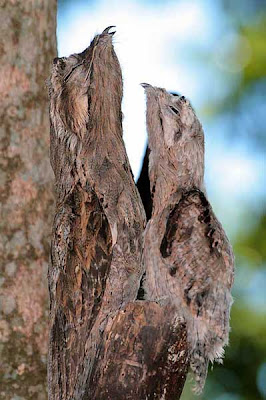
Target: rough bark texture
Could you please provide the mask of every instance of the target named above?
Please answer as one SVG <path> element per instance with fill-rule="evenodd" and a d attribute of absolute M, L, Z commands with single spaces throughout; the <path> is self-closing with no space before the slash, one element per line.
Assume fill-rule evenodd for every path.
<path fill-rule="evenodd" d="M 135 400 L 154 399 L 177 400 L 181 395 L 188 368 L 188 355 L 185 325 L 179 320 L 173 321 L 170 317 L 174 315 L 172 307 L 162 307 L 154 302 L 147 302 L 139 301 L 127 305 L 123 311 L 117 313 L 112 323 L 107 328 L 103 337 L 103 345 L 98 357 L 97 366 L 94 371 L 93 378 L 86 387 L 86 391 L 82 399 L 100 400 L 123 399 Z"/>
<path fill-rule="evenodd" d="M 186 328 L 183 320 L 176 319 L 170 306 L 162 307 L 155 303 L 136 301 L 141 278 L 144 272 L 142 258 L 145 215 L 141 200 L 133 180 L 122 138 L 121 110 L 122 84 L 121 70 L 112 45 L 112 35 L 107 28 L 102 34 L 96 36 L 89 47 L 82 53 L 54 60 L 50 83 L 51 151 L 51 162 L 56 176 L 57 196 L 57 205 L 53 231 L 52 250 L 52 263 L 49 269 L 49 284 L 51 300 L 49 362 L 49 400 L 156 399 L 178 400 L 185 381 L 188 363 Z"/>
<path fill-rule="evenodd" d="M 21 0 L 7 1 L 1 0 L 0 25 L 0 56 L 1 128 L 0 183 L 1 187 L 0 258 L 1 267 L 0 288 L 1 292 L 0 321 L 0 399 L 46 399 L 46 371 L 48 302 L 46 276 L 47 271 L 51 224 L 51 217 L 53 213 L 52 172 L 49 163 L 49 122 L 47 110 L 47 93 L 45 82 L 49 73 L 49 63 L 56 53 L 56 0 L 43 1 Z"/>

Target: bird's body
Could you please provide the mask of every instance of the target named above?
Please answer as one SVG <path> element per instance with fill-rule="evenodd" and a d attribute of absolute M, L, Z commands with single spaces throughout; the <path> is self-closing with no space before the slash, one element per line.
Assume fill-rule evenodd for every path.
<path fill-rule="evenodd" d="M 190 352 L 190 365 L 195 377 L 197 385 L 196 390 L 201 391 L 204 385 L 209 361 L 221 361 L 224 346 L 228 344 L 229 324 L 229 317 L 232 300 L 230 291 L 233 281 L 234 259 L 231 246 L 221 225 L 217 219 L 207 198 L 204 186 L 204 136 L 202 128 L 189 102 L 183 97 L 170 94 L 163 89 L 153 87 L 145 84 L 147 99 L 147 127 L 149 136 L 150 156 L 150 170 L 151 190 L 153 194 L 153 213 L 145 232 L 144 261 L 146 272 L 145 288 L 146 299 L 174 305 L 176 309 L 176 317 L 184 318 L 187 326 L 188 341 Z"/>
<path fill-rule="evenodd" d="M 63 391 L 70 398 L 81 398 L 78 390 L 82 391 L 91 378 L 91 372 L 100 349 L 101 337 L 109 318 L 128 302 L 136 298 L 142 273 L 141 252 L 143 245 L 143 231 L 145 224 L 145 215 L 132 175 L 122 137 L 122 115 L 121 111 L 122 89 L 122 78 L 120 66 L 112 44 L 112 33 L 108 27 L 102 34 L 96 36 L 88 48 L 82 53 L 55 59 L 49 83 L 51 134 L 51 162 L 55 175 L 57 198 L 56 212 L 52 237 L 52 259 L 48 275 L 51 304 L 51 318 L 49 360 L 49 377 L 54 383 L 50 385 L 55 396 L 62 398 Z M 57 383 L 55 377 L 66 380 L 61 384 Z"/>

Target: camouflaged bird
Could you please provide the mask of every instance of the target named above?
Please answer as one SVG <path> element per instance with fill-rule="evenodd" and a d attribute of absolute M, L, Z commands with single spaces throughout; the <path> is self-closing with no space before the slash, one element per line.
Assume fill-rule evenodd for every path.
<path fill-rule="evenodd" d="M 230 307 L 232 303 L 231 290 L 234 273 L 234 259 L 231 246 L 221 225 L 217 219 L 207 198 L 204 186 L 204 134 L 200 123 L 188 100 L 183 96 L 169 93 L 165 90 L 143 83 L 147 97 L 147 126 L 150 150 L 149 171 L 153 201 L 153 213 L 145 231 L 144 254 L 144 262 L 146 273 L 144 288 L 146 292 L 146 299 L 160 302 L 162 304 L 174 304 L 176 308 L 176 317 L 182 318 L 186 321 L 190 356 L 190 366 L 196 381 L 195 391 L 201 392 L 204 386 L 209 361 L 221 361 L 224 351 L 224 346 L 228 345 Z"/>
<path fill-rule="evenodd" d="M 52 259 L 48 275 L 51 304 L 51 317 L 49 355 L 49 378 L 50 398 L 82 398 L 75 390 L 83 390 L 90 376 L 101 340 L 101 334 L 108 319 L 129 301 L 133 301 L 136 297 L 142 272 L 141 254 L 143 245 L 143 231 L 145 224 L 145 214 L 132 175 L 122 137 L 122 79 L 120 66 L 113 47 L 112 40 L 113 33 L 108 26 L 101 35 L 96 35 L 88 48 L 81 53 L 55 59 L 53 65 L 49 83 L 51 134 L 51 163 L 55 174 L 57 198 L 57 202 L 52 239 Z"/>

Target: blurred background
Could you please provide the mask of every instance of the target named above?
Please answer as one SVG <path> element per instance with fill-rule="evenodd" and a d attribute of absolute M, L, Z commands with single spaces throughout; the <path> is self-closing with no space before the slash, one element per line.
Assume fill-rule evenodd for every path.
<path fill-rule="evenodd" d="M 234 303 L 232 310 L 230 345 L 227 349 L 224 364 L 210 369 L 204 394 L 195 398 L 207 400 L 253 400 L 266 399 L 266 218 L 265 201 L 266 95 L 266 0 L 186 0 L 181 1 L 155 0 L 127 0 L 123 1 L 107 0 L 59 0 L 57 35 L 59 56 L 67 56 L 74 52 L 80 52 L 87 46 L 94 35 L 110 25 L 116 25 L 115 46 L 122 68 L 124 83 L 123 114 L 124 138 L 132 167 L 136 180 L 140 172 L 147 139 L 145 124 L 145 100 L 141 82 L 147 82 L 187 96 L 194 107 L 203 125 L 206 141 L 206 187 L 215 211 L 225 228 L 233 244 L 236 258 L 236 275 L 233 293 Z M 189 400 L 194 398 L 187 383 L 181 400 Z"/>

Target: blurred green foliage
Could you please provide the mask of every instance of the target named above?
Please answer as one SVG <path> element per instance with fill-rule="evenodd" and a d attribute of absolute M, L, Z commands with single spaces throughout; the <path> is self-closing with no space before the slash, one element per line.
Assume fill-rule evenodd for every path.
<path fill-rule="evenodd" d="M 234 250 L 238 257 L 241 257 L 248 261 L 249 266 L 252 267 L 257 268 L 261 266 L 263 268 L 265 267 L 266 259 L 266 213 L 262 213 L 259 218 L 257 223 L 252 229 L 244 232 L 240 232 L 234 245 Z"/>
<path fill-rule="evenodd" d="M 266 14 L 264 14 L 259 16 L 257 21 L 246 25 L 240 26 L 239 31 L 248 42 L 250 46 L 251 52 L 250 59 L 247 65 L 244 67 L 242 75 L 242 83 L 241 87 L 243 91 L 248 85 L 253 83 L 262 78 L 266 77 L 266 53 L 265 49 L 266 43 L 265 44 L 266 34 Z"/>
<path fill-rule="evenodd" d="M 247 50 L 249 58 L 245 66 L 244 65 L 240 75 L 238 86 L 230 93 L 231 102 L 227 100 L 225 103 L 231 107 L 236 103 L 241 102 L 242 98 L 251 87 L 259 82 L 262 82 L 266 77 L 266 13 L 260 14 L 249 22 L 237 24 L 236 29 L 241 39 L 239 41 L 234 53 L 234 56 L 236 60 L 243 57 L 243 52 Z M 265 9 L 266 7 L 266 1 L 265 3 Z"/>

